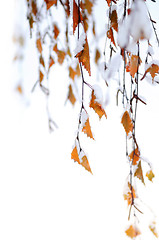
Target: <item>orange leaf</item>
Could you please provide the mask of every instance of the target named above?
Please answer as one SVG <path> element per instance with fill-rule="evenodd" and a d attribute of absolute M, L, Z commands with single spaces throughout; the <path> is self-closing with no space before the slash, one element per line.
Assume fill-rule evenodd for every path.
<path fill-rule="evenodd" d="M 21 85 L 18 85 L 16 88 L 17 91 L 21 94 L 23 94 L 23 91 Z"/>
<path fill-rule="evenodd" d="M 81 164 L 85 169 L 91 173 L 92 173 L 88 160 L 85 154 L 82 158 L 82 160 Z"/>
<path fill-rule="evenodd" d="M 111 26 L 113 29 L 114 27 L 114 30 L 118 32 L 118 18 L 116 10 L 113 10 L 110 16 Z"/>
<path fill-rule="evenodd" d="M 107 32 L 107 36 L 111 41 L 114 45 L 116 48 L 116 46 L 115 42 L 112 28 L 110 28 Z"/>
<path fill-rule="evenodd" d="M 92 138 L 93 139 L 94 139 L 93 136 L 90 125 L 89 120 L 89 119 L 88 117 L 82 129 L 82 132 L 86 133 L 88 137 Z"/>
<path fill-rule="evenodd" d="M 31 2 L 32 8 L 32 12 L 36 17 L 37 12 L 37 8 L 36 1 L 34 0 L 32 0 L 32 4 Z"/>
<path fill-rule="evenodd" d="M 42 80 L 43 82 L 44 75 L 40 70 L 39 75 L 39 79 L 41 85 Z"/>
<path fill-rule="evenodd" d="M 96 102 L 96 97 L 94 93 L 94 90 L 92 90 L 91 100 L 90 103 L 89 107 L 92 108 L 93 108 L 94 111 L 98 114 L 99 118 L 100 120 L 104 114 L 107 119 L 107 116 L 105 112 L 100 103 Z"/>
<path fill-rule="evenodd" d="M 84 47 L 85 48 L 74 57 L 78 57 L 79 61 L 80 62 L 81 62 L 85 69 L 88 71 L 89 75 L 90 76 L 91 76 L 90 65 L 89 49 L 88 41 L 87 40 L 87 36 L 85 42 Z"/>
<path fill-rule="evenodd" d="M 130 74 L 133 78 L 134 77 L 136 72 L 137 72 L 138 68 L 141 63 L 141 59 L 136 55 L 132 55 L 131 57 L 130 64 Z"/>
<path fill-rule="evenodd" d="M 106 0 L 108 5 L 109 6 L 110 6 L 111 0 Z"/>
<path fill-rule="evenodd" d="M 41 54 L 40 57 L 40 63 L 45 69 L 45 65 L 44 60 Z"/>
<path fill-rule="evenodd" d="M 139 161 L 138 166 L 134 174 L 134 176 L 135 176 L 141 180 L 144 185 L 145 183 L 144 182 L 143 173 L 141 165 L 141 161 Z"/>
<path fill-rule="evenodd" d="M 122 117 L 121 122 L 122 123 L 124 128 L 127 135 L 127 137 L 130 131 L 132 132 L 133 130 L 133 124 L 128 112 L 129 111 L 125 111 Z"/>
<path fill-rule="evenodd" d="M 76 28 L 79 23 L 83 20 L 82 15 L 81 16 L 80 10 L 75 1 L 76 0 L 73 0 L 73 35 L 74 33 Z M 80 17 L 79 18 L 79 14 L 80 12 Z"/>
<path fill-rule="evenodd" d="M 76 75 L 76 71 L 74 71 L 74 70 L 70 65 L 69 70 L 69 76 L 73 81 Z"/>
<path fill-rule="evenodd" d="M 155 224 L 156 226 L 156 222 L 151 222 L 153 223 L 149 225 L 149 228 L 156 238 L 158 238 L 158 234 L 156 228 Z"/>
<path fill-rule="evenodd" d="M 140 157 L 140 153 L 137 147 L 134 152 L 133 150 L 129 155 L 130 160 L 134 162 L 131 164 L 136 165 L 137 165 L 137 161 L 138 162 Z"/>
<path fill-rule="evenodd" d="M 71 154 L 71 159 L 73 159 L 73 160 L 78 162 L 80 165 L 80 161 L 77 150 L 77 147 L 75 146 Z"/>
<path fill-rule="evenodd" d="M 156 64 L 151 64 L 151 65 L 145 72 L 145 73 L 141 79 L 142 80 L 143 80 L 148 72 L 151 74 L 152 80 L 153 81 L 157 73 L 158 75 L 159 71 L 159 66 Z"/>
<path fill-rule="evenodd" d="M 41 39 L 39 37 L 36 42 L 36 44 L 37 48 L 41 55 L 42 51 L 42 46 Z"/>
<path fill-rule="evenodd" d="M 130 225 L 130 226 L 125 232 L 128 237 L 133 238 L 134 238 L 141 234 L 139 230 L 135 227 L 132 225 Z"/>
<path fill-rule="evenodd" d="M 91 15 L 92 11 L 93 3 L 89 0 L 85 0 L 85 4 L 83 5 L 85 5 L 85 9 L 87 9 L 88 14 Z"/>
<path fill-rule="evenodd" d="M 50 56 L 49 63 L 49 70 L 55 62 L 53 58 Z"/>
<path fill-rule="evenodd" d="M 72 87 L 73 86 L 69 85 L 69 89 L 68 98 L 72 104 L 73 106 L 75 104 L 76 100 L 76 99 L 73 93 Z"/>
<path fill-rule="evenodd" d="M 146 177 L 148 177 L 149 181 L 153 182 L 152 181 L 152 180 L 155 176 L 152 170 L 150 170 L 146 173 Z"/>
<path fill-rule="evenodd" d="M 124 195 L 124 200 L 127 200 L 128 206 L 132 204 L 133 203 L 133 199 L 137 198 L 136 197 L 135 191 L 133 187 L 130 183 L 128 183 L 129 191 L 125 194 Z"/>
<path fill-rule="evenodd" d="M 57 4 L 57 0 L 43 0 L 45 1 L 47 6 L 47 10 L 52 6 L 55 4 Z"/>
<path fill-rule="evenodd" d="M 65 58 L 66 54 L 64 51 L 58 50 L 57 54 L 58 56 L 58 60 L 59 64 L 62 64 Z"/>
<path fill-rule="evenodd" d="M 100 53 L 98 49 L 96 49 L 95 58 L 95 62 L 97 65 L 99 58 L 100 60 Z"/>
<path fill-rule="evenodd" d="M 57 38 L 60 32 L 59 29 L 55 23 L 54 25 L 54 31 L 53 29 L 54 33 L 54 39 L 58 39 Z"/>

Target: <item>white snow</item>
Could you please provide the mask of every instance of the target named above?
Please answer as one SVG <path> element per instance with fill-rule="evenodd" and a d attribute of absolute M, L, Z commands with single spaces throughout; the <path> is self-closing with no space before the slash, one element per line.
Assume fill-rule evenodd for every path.
<path fill-rule="evenodd" d="M 103 95 L 101 87 L 98 85 L 96 84 L 92 86 L 94 91 L 94 94 L 96 98 L 96 102 L 101 103 L 99 104 L 103 104 Z"/>
<path fill-rule="evenodd" d="M 84 31 L 83 25 L 80 23 L 79 25 L 80 31 L 80 35 L 78 40 L 77 38 L 76 46 L 74 50 L 74 54 L 75 56 L 84 49 L 84 45 L 86 40 L 86 35 Z"/>

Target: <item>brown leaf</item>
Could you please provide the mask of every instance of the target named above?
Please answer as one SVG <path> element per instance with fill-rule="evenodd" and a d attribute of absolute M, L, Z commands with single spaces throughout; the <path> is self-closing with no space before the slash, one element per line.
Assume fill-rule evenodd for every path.
<path fill-rule="evenodd" d="M 73 0 L 73 35 L 74 33 L 76 28 L 79 23 L 83 20 L 80 10 L 75 1 L 76 0 Z M 80 17 L 79 15 L 80 12 Z"/>
<path fill-rule="evenodd" d="M 89 107 L 92 108 L 93 108 L 94 111 L 98 114 L 99 118 L 100 120 L 104 114 L 107 119 L 107 116 L 105 112 L 100 103 L 96 102 L 96 97 L 94 93 L 94 90 L 92 90 L 92 93 Z"/>
<path fill-rule="evenodd" d="M 36 41 L 36 45 L 38 50 L 40 53 L 41 55 L 42 51 L 42 46 L 41 39 L 39 37 Z"/>
<path fill-rule="evenodd" d="M 89 51 L 89 47 L 87 39 L 87 36 L 85 42 L 84 47 L 85 48 L 74 57 L 77 57 L 78 58 L 80 63 L 82 63 L 82 64 L 87 71 L 88 71 L 89 75 L 90 76 L 91 76 L 90 63 Z"/>
<path fill-rule="evenodd" d="M 137 55 L 133 55 L 131 56 L 130 65 L 130 75 L 134 78 L 135 75 L 137 71 L 140 64 L 141 64 L 141 60 Z"/>
<path fill-rule="evenodd" d="M 60 32 L 59 29 L 55 23 L 54 25 L 54 30 L 53 28 L 54 35 L 54 39 L 58 39 L 57 38 Z"/>
<path fill-rule="evenodd" d="M 118 31 L 118 18 L 116 10 L 113 10 L 110 16 L 111 26 L 117 33 Z"/>
<path fill-rule="evenodd" d="M 135 176 L 141 180 L 144 185 L 145 185 L 144 178 L 143 177 L 143 173 L 141 165 L 141 161 L 139 161 L 138 166 L 134 174 L 134 176 Z"/>
<path fill-rule="evenodd" d="M 45 1 L 47 6 L 47 10 L 52 6 L 57 4 L 57 0 L 43 0 Z"/>
<path fill-rule="evenodd" d="M 116 48 L 116 46 L 115 42 L 112 28 L 110 28 L 107 32 L 107 36 L 111 41 L 114 45 Z"/>
<path fill-rule="evenodd" d="M 77 147 L 75 146 L 71 154 L 71 159 L 73 159 L 73 160 L 78 162 L 80 165 L 80 161 L 77 150 Z"/>
<path fill-rule="evenodd" d="M 44 60 L 41 54 L 40 57 L 40 63 L 45 69 L 45 65 Z"/>
<path fill-rule="evenodd" d="M 55 62 L 53 58 L 50 56 L 49 63 L 49 69 L 52 67 Z"/>
<path fill-rule="evenodd" d="M 68 98 L 72 104 L 73 106 L 75 104 L 76 100 L 76 99 L 73 93 L 72 87 L 73 86 L 69 85 L 69 89 Z"/>
<path fill-rule="evenodd" d="M 137 165 L 138 162 L 140 157 L 140 153 L 138 148 L 136 148 L 134 152 L 133 150 L 129 155 L 130 160 L 134 162 L 131 164 L 136 165 Z"/>
<path fill-rule="evenodd" d="M 58 60 L 59 64 L 62 64 L 65 58 L 66 54 L 64 51 L 58 50 L 57 54 L 58 56 Z"/>
<path fill-rule="evenodd" d="M 69 76 L 74 82 L 74 79 L 76 75 L 76 72 L 70 65 L 69 70 Z"/>
<path fill-rule="evenodd" d="M 149 170 L 146 174 L 146 176 L 149 180 L 150 181 L 152 182 L 152 180 L 155 176 L 152 170 Z"/>
<path fill-rule="evenodd" d="M 87 9 L 88 14 L 91 15 L 92 11 L 93 3 L 89 0 L 85 0 L 85 5 L 84 3 L 85 9 Z"/>
<path fill-rule="evenodd" d="M 34 0 L 32 0 L 31 7 L 32 5 L 32 12 L 36 17 L 37 12 L 37 8 L 36 1 Z"/>
<path fill-rule="evenodd" d="M 100 60 L 100 53 L 98 49 L 96 49 L 95 58 L 95 62 L 97 65 L 99 58 Z"/>
<path fill-rule="evenodd" d="M 82 132 L 86 133 L 88 137 L 92 138 L 94 140 L 93 136 L 90 125 L 89 120 L 89 119 L 88 117 L 82 129 Z"/>
<path fill-rule="evenodd" d="M 125 232 L 128 237 L 133 238 L 134 238 L 141 234 L 139 230 L 135 227 L 132 225 L 130 225 L 130 226 Z"/>
<path fill-rule="evenodd" d="M 127 135 L 127 137 L 130 131 L 132 132 L 133 130 L 133 124 L 128 112 L 129 111 L 125 111 L 122 117 L 121 122 L 122 123 L 124 128 Z"/>

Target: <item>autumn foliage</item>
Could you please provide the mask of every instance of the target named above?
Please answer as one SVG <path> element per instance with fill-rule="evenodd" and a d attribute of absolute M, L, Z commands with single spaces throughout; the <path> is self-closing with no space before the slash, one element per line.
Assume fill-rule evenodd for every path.
<path fill-rule="evenodd" d="M 27 4 L 27 17 L 30 31 L 30 35 L 35 41 L 39 64 L 37 81 L 36 78 L 32 91 L 38 86 L 48 98 L 50 91 L 48 81 L 50 72 L 53 72 L 55 65 L 67 68 L 67 72 L 66 81 L 68 81 L 66 92 L 66 104 L 70 104 L 74 108 L 79 103 L 79 116 L 77 122 L 77 129 L 72 149 L 70 151 L 71 159 L 76 163 L 75 166 L 87 171 L 88 174 L 92 173 L 91 166 L 91 161 L 88 157 L 87 150 L 87 146 L 83 146 L 81 135 L 91 142 L 95 140 L 91 118 L 91 114 L 94 114 L 98 120 L 103 120 L 107 125 L 107 109 L 106 92 L 111 86 L 112 82 L 116 82 L 116 97 L 117 103 L 121 109 L 121 117 L 119 120 L 121 126 L 121 130 L 125 136 L 126 154 L 126 158 L 129 168 L 124 195 L 124 199 L 127 203 L 132 222 L 126 230 L 125 233 L 128 237 L 134 239 L 138 237 L 141 233 L 136 223 L 136 216 L 138 213 L 142 214 L 140 207 L 136 204 L 138 199 L 137 188 L 138 181 L 144 188 L 147 182 L 152 182 L 155 176 L 153 172 L 152 166 L 148 161 L 144 161 L 144 149 L 141 149 L 138 142 L 138 136 L 136 127 L 138 108 L 138 104 L 142 104 L 146 105 L 140 94 L 140 84 L 147 81 L 152 84 L 158 84 L 159 63 L 153 55 L 152 47 L 154 39 L 159 46 L 159 41 L 156 30 L 156 23 L 152 18 L 147 6 L 147 0 L 104 0 L 104 4 L 106 15 L 101 23 L 105 30 L 101 34 L 97 33 L 100 28 L 96 23 L 95 13 L 96 7 L 98 1 L 90 0 L 26 0 Z M 157 231 L 154 222 L 148 226 L 154 236 L 158 237 Z M 18 85 L 16 89 L 20 94 L 23 94 L 22 86 Z M 54 12 L 58 12 L 59 20 L 54 18 Z M 49 117 L 49 123 L 56 125 L 48 113 Z M 60 26 L 60 17 L 63 17 L 63 27 Z M 100 90 L 98 91 L 94 83 L 97 77 L 96 82 Z M 99 74 L 96 77 L 94 73 L 95 68 Z M 104 100 L 101 98 L 104 92 Z M 148 169 L 145 173 L 146 165 Z M 47 46 L 47 55 L 45 53 Z"/>

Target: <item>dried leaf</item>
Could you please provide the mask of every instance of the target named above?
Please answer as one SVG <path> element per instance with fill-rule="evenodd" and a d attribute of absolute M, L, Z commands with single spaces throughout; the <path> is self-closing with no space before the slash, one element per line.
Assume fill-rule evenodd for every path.
<path fill-rule="evenodd" d="M 80 161 L 77 150 L 77 147 L 75 146 L 71 154 L 71 159 L 73 159 L 73 160 L 78 162 L 80 165 Z"/>
<path fill-rule="evenodd" d="M 45 65 L 44 60 L 41 54 L 40 57 L 40 63 L 45 69 Z"/>
<path fill-rule="evenodd" d="M 75 104 L 76 100 L 76 99 L 73 93 L 72 87 L 73 86 L 69 85 L 69 89 L 68 98 L 72 104 L 73 106 Z"/>
<path fill-rule="evenodd" d="M 110 28 L 107 32 L 107 36 L 111 41 L 114 45 L 116 48 L 116 46 L 115 42 L 112 28 Z"/>
<path fill-rule="evenodd" d="M 16 87 L 16 91 L 17 90 L 19 94 L 23 94 L 23 91 L 21 85 L 20 84 Z"/>
<path fill-rule="evenodd" d="M 40 85 L 43 80 L 44 76 L 44 75 L 40 70 L 39 75 L 39 79 Z"/>
<path fill-rule="evenodd" d="M 57 4 L 57 0 L 43 0 L 45 1 L 47 6 L 47 10 L 52 6 Z"/>
<path fill-rule="evenodd" d="M 85 4 L 83 5 L 85 5 L 85 9 L 87 9 L 88 14 L 91 15 L 92 11 L 93 3 L 89 0 L 85 0 Z"/>
<path fill-rule="evenodd" d="M 54 35 L 54 39 L 58 39 L 57 38 L 60 32 L 59 29 L 55 23 L 54 25 L 54 30 L 53 28 Z"/>
<path fill-rule="evenodd" d="M 133 150 L 129 155 L 130 160 L 134 162 L 131 164 L 136 165 L 137 165 L 138 162 L 140 157 L 140 153 L 138 148 L 136 148 L 134 152 Z"/>
<path fill-rule="evenodd" d="M 66 54 L 64 51 L 58 50 L 57 54 L 58 56 L 58 60 L 59 64 L 62 64 L 65 58 Z"/>
<path fill-rule="evenodd" d="M 150 73 L 152 78 L 152 82 L 153 82 L 156 75 L 157 74 L 159 73 L 159 66 L 156 64 L 152 64 L 145 72 L 145 73 L 141 79 L 142 80 L 143 80 L 148 72 Z"/>
<path fill-rule="evenodd" d="M 89 75 L 90 76 L 91 76 L 90 65 L 89 49 L 88 41 L 87 40 L 87 36 L 86 38 L 83 50 L 76 55 L 77 56 L 74 56 L 78 58 L 80 63 L 82 63 L 82 64 L 87 71 L 88 71 Z"/>
<path fill-rule="evenodd" d="M 128 183 L 129 191 L 125 194 L 124 195 L 124 200 L 127 200 L 128 206 L 131 205 L 132 205 L 133 201 L 136 197 L 136 195 L 135 191 L 133 187 L 130 183 Z"/>
<path fill-rule="evenodd" d="M 104 114 L 107 119 L 107 116 L 104 110 L 101 105 L 101 104 L 96 101 L 96 97 L 94 93 L 94 90 L 92 90 L 91 98 L 89 107 L 92 108 L 93 108 L 93 109 L 98 115 L 100 120 Z"/>
<path fill-rule="evenodd" d="M 82 158 L 81 164 L 85 169 L 91 173 L 92 173 L 88 160 L 85 154 Z"/>
<path fill-rule="evenodd" d="M 122 117 L 121 122 L 122 123 L 124 128 L 127 135 L 127 137 L 130 131 L 132 132 L 133 130 L 133 124 L 128 112 L 129 111 L 125 111 Z"/>
<path fill-rule="evenodd" d="M 41 55 L 42 51 L 42 46 L 41 39 L 39 37 L 36 41 L 36 45 L 38 50 L 40 53 Z"/>
<path fill-rule="evenodd" d="M 141 165 L 141 161 L 139 161 L 138 166 L 134 174 L 134 176 L 135 176 L 141 180 L 143 184 L 145 184 L 143 176 L 143 173 Z"/>
<path fill-rule="evenodd" d="M 146 174 L 146 176 L 149 180 L 150 181 L 152 182 L 152 180 L 155 176 L 152 170 L 149 170 Z"/>
<path fill-rule="evenodd" d="M 130 74 L 133 78 L 134 77 L 137 71 L 140 64 L 141 64 L 141 60 L 137 55 L 133 55 L 131 56 L 130 65 Z"/>
<path fill-rule="evenodd" d="M 134 238 L 141 234 L 139 230 L 135 227 L 132 225 L 130 225 L 130 226 L 125 232 L 128 237 L 133 238 Z"/>
<path fill-rule="evenodd" d="M 76 28 L 79 23 L 83 20 L 79 7 L 77 5 L 75 0 L 73 0 L 73 35 L 74 33 Z M 80 17 L 79 15 L 80 12 Z"/>
<path fill-rule="evenodd" d="M 50 56 L 49 63 L 49 69 L 52 67 L 55 62 L 53 58 Z"/>
<path fill-rule="evenodd" d="M 100 60 L 100 53 L 98 49 L 96 49 L 95 58 L 95 62 L 97 65 L 99 58 Z"/>
<path fill-rule="evenodd" d="M 89 119 L 88 117 L 82 129 L 82 132 L 86 133 L 88 137 L 92 138 L 94 140 L 93 136 L 90 125 Z"/>
<path fill-rule="evenodd" d="M 158 234 L 156 228 L 156 222 L 152 222 L 149 226 L 149 228 L 156 238 L 158 238 Z"/>
<path fill-rule="evenodd" d="M 118 31 L 118 20 L 117 11 L 115 10 L 113 10 L 110 16 L 111 26 L 117 33 Z"/>
<path fill-rule="evenodd" d="M 36 17 L 37 12 L 37 8 L 36 1 L 34 0 L 32 0 L 31 7 L 32 5 L 32 12 Z"/>
<path fill-rule="evenodd" d="M 74 79 L 76 75 L 76 72 L 70 65 L 69 70 L 69 76 L 74 82 Z"/>

